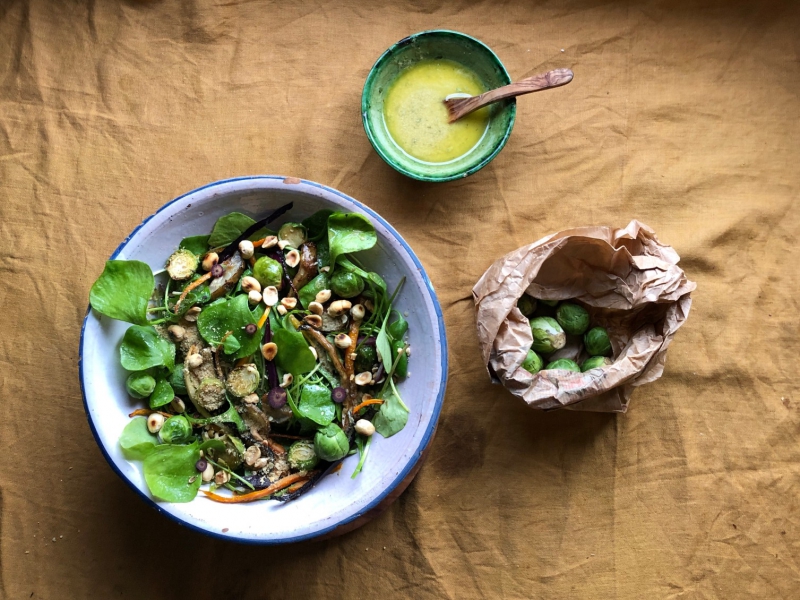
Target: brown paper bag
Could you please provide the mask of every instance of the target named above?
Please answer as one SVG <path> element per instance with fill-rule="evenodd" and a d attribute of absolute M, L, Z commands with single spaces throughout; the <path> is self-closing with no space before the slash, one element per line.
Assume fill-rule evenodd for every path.
<path fill-rule="evenodd" d="M 672 248 L 659 242 L 652 229 L 634 219 L 624 230 L 598 226 L 565 230 L 509 253 L 490 267 L 472 289 L 477 313 L 477 328 L 483 359 L 494 382 L 499 382 L 533 408 L 548 410 L 560 408 L 606 412 L 626 412 L 633 388 L 658 379 L 663 372 L 667 349 L 674 334 L 687 318 L 691 303 L 690 294 L 696 287 L 678 266 L 679 256 Z M 535 376 L 520 367 L 533 341 L 528 319 L 515 306 L 524 291 L 535 298 L 550 300 L 575 300 L 589 310 L 592 325 L 606 327 L 612 344 L 614 364 L 582 373 L 560 371 L 541 371 Z M 579 362 L 589 356 L 580 352 L 581 340 L 568 338 L 567 346 L 544 358 L 545 362 L 559 358 L 571 358 Z"/>

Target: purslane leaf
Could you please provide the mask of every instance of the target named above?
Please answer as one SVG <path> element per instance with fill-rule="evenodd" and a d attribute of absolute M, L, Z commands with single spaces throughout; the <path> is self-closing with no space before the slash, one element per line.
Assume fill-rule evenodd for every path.
<path fill-rule="evenodd" d="M 154 277 L 152 271 L 148 265 L 140 261 L 109 260 L 106 264 L 103 272 L 92 286 L 90 293 L 90 303 L 93 308 L 102 314 L 111 318 L 140 325 L 147 323 L 147 307 L 154 290 Z"/>
<path fill-rule="evenodd" d="M 161 337 L 152 326 L 132 325 L 125 333 L 120 348 L 120 360 L 124 369 L 131 371 L 138 371 L 150 368 L 163 366 L 172 371 L 174 367 L 175 354 L 176 350 L 174 344 Z"/>
<path fill-rule="evenodd" d="M 198 442 L 186 445 L 159 445 L 144 458 L 143 469 L 145 480 L 151 493 L 159 499 L 170 502 L 188 502 L 194 499 L 202 481 L 200 475 L 195 468 L 195 464 L 200 457 Z"/>
<path fill-rule="evenodd" d="M 158 444 L 158 438 L 147 429 L 147 419 L 144 417 L 136 417 L 128 423 L 121 434 L 119 442 L 125 456 L 130 460 L 142 460 L 155 449 Z"/>
<path fill-rule="evenodd" d="M 372 248 L 377 242 L 377 235 L 371 222 L 365 216 L 355 213 L 334 213 L 328 217 L 328 236 L 330 252 L 330 263 L 334 266 L 339 255 L 356 252 Z"/>
<path fill-rule="evenodd" d="M 324 426 L 332 422 L 336 414 L 335 405 L 331 398 L 331 393 L 329 389 L 322 385 L 312 384 L 307 384 L 303 386 L 298 407 L 298 412 L 303 416 L 311 420 L 320 425 Z"/>

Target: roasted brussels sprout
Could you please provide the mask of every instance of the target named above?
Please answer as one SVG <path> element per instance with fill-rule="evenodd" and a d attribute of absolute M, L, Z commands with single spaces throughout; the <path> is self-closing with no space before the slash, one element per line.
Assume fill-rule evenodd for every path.
<path fill-rule="evenodd" d="M 349 442 L 346 435 L 338 425 L 331 423 L 317 431 L 314 440 L 314 448 L 318 457 L 325 461 L 332 462 L 340 459 L 346 456 L 349 451 Z"/>
<path fill-rule="evenodd" d="M 175 369 L 170 376 L 169 382 L 175 394 L 180 395 L 186 395 L 188 391 L 185 384 L 184 373 L 184 364 L 177 364 Z"/>
<path fill-rule="evenodd" d="M 546 365 L 545 370 L 554 370 L 556 369 L 567 370 L 575 372 L 581 372 L 581 368 L 575 361 L 568 359 L 558 359 L 558 360 L 551 362 Z"/>
<path fill-rule="evenodd" d="M 292 469 L 299 470 L 308 471 L 314 468 L 318 463 L 319 459 L 315 451 L 314 443 L 308 440 L 299 440 L 292 444 L 287 453 L 287 459 L 289 464 Z"/>
<path fill-rule="evenodd" d="M 170 256 L 166 264 L 166 269 L 171 279 L 178 281 L 188 280 L 194 274 L 198 267 L 199 263 L 199 258 L 193 253 L 186 249 L 178 249 Z"/>
<path fill-rule="evenodd" d="M 533 350 L 529 350 L 525 359 L 522 364 L 522 368 L 534 374 L 541 370 L 543 365 L 543 362 L 540 356 Z"/>
<path fill-rule="evenodd" d="M 582 363 L 581 367 L 581 371 L 585 372 L 595 368 L 601 367 L 613 364 L 613 362 L 610 358 L 599 356 L 594 356 L 587 359 Z"/>
<path fill-rule="evenodd" d="M 193 438 L 192 427 L 188 420 L 183 415 L 175 415 L 166 420 L 158 433 L 160 440 L 166 444 L 183 444 L 188 442 Z"/>
<path fill-rule="evenodd" d="M 278 233 L 278 239 L 287 241 L 292 248 L 299 248 L 306 240 L 306 230 L 304 226 L 298 223 L 288 222 L 281 226 Z"/>
<path fill-rule="evenodd" d="M 584 345 L 587 352 L 593 356 L 610 356 L 612 353 L 612 349 L 606 328 L 598 327 L 594 327 L 585 333 L 584 338 Z"/>
<path fill-rule="evenodd" d="M 352 298 L 362 293 L 364 289 L 365 283 L 361 277 L 353 273 L 345 271 L 337 271 L 331 278 L 330 283 L 331 289 L 334 293 L 343 298 Z"/>
<path fill-rule="evenodd" d="M 563 303 L 557 308 L 556 315 L 556 319 L 566 333 L 572 335 L 581 335 L 588 329 L 590 322 L 589 313 L 580 305 L 572 303 Z"/>
<path fill-rule="evenodd" d="M 131 374 L 126 381 L 126 388 L 129 395 L 134 398 L 141 399 L 149 397 L 154 391 L 156 384 L 155 378 L 143 371 L 139 371 Z"/>
<path fill-rule="evenodd" d="M 546 306 L 551 307 L 555 307 L 559 304 L 559 300 L 550 300 L 538 299 L 538 302 Z"/>
<path fill-rule="evenodd" d="M 359 373 L 371 370 L 377 363 L 378 359 L 376 349 L 374 345 L 371 346 L 363 343 L 357 351 L 354 365 L 355 371 Z"/>
<path fill-rule="evenodd" d="M 561 327 L 555 319 L 548 317 L 538 317 L 531 320 L 530 323 L 533 339 L 531 349 L 537 352 L 545 354 L 549 354 L 559 349 L 563 348 L 566 343 L 566 335 Z"/>
<path fill-rule="evenodd" d="M 523 294 L 517 302 L 517 307 L 522 313 L 525 317 L 529 317 L 533 314 L 537 307 L 537 300 L 527 294 Z"/>
<path fill-rule="evenodd" d="M 279 262 L 269 257 L 261 256 L 255 263 L 253 267 L 253 275 L 258 281 L 262 287 L 273 286 L 280 289 L 283 277 L 283 269 Z"/>
<path fill-rule="evenodd" d="M 254 392 L 258 387 L 260 380 L 260 376 L 258 370 L 254 364 L 250 363 L 233 369 L 228 375 L 226 382 L 227 389 L 233 395 L 241 398 Z"/>
<path fill-rule="evenodd" d="M 196 391 L 194 400 L 203 408 L 209 411 L 214 411 L 221 407 L 225 401 L 225 385 L 218 379 L 209 377 L 202 380 Z"/>

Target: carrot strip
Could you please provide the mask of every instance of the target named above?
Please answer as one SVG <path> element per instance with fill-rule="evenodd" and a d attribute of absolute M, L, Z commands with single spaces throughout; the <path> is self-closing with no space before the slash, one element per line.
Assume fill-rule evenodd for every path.
<path fill-rule="evenodd" d="M 256 248 L 260 248 L 266 240 L 266 238 L 262 238 L 264 239 L 260 239 L 253 242 L 254 247 Z"/>
<path fill-rule="evenodd" d="M 148 417 L 150 414 L 157 413 L 167 417 L 173 416 L 168 413 L 144 408 L 140 408 L 135 410 L 127 416 L 131 417 L 142 416 Z"/>
<path fill-rule="evenodd" d="M 267 307 L 257 324 L 257 329 L 261 329 L 264 325 L 265 324 L 270 312 L 271 308 L 272 307 L 268 306 Z"/>
<path fill-rule="evenodd" d="M 201 490 L 207 498 L 220 503 L 247 503 L 267 497 L 289 486 L 302 480 L 306 480 L 311 478 L 311 473 L 297 473 L 283 478 L 279 480 L 270 486 L 264 489 L 235 496 L 222 496 L 206 490 Z"/>
<path fill-rule="evenodd" d="M 379 404 L 377 405 L 384 404 L 384 400 L 376 399 L 370 399 L 362 402 L 356 406 L 352 410 L 352 414 L 355 415 L 361 410 L 367 407 L 367 406 Z"/>
<path fill-rule="evenodd" d="M 180 305 L 190 292 L 201 285 L 206 281 L 212 277 L 211 272 L 208 272 L 193 282 L 186 286 L 175 305 L 173 311 L 176 315 L 178 313 Z"/>

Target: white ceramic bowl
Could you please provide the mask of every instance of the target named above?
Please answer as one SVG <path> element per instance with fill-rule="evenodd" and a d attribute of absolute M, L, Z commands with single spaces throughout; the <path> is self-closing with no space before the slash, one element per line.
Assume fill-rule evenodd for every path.
<path fill-rule="evenodd" d="M 85 407 L 92 431 L 109 464 L 144 500 L 176 521 L 205 533 L 237 541 L 266 544 L 292 542 L 348 530 L 365 521 L 364 517 L 394 499 L 415 474 L 417 464 L 433 435 L 444 396 L 447 373 L 447 354 L 444 324 L 438 300 L 420 262 L 400 235 L 374 211 L 336 190 L 309 181 L 275 176 L 255 176 L 218 181 L 170 201 L 136 228 L 118 247 L 111 258 L 141 260 L 158 270 L 183 237 L 209 233 L 218 217 L 237 210 L 258 219 L 285 202 L 294 201 L 294 209 L 277 222 L 300 220 L 323 208 L 364 214 L 371 220 L 378 234 L 378 246 L 359 255 L 367 268 L 382 274 L 391 290 L 404 275 L 407 279 L 396 307 L 408 315 L 409 337 L 413 350 L 410 366 L 411 376 L 400 384 L 399 391 L 412 412 L 405 429 L 388 440 L 376 435 L 363 471 L 355 480 L 350 477 L 359 457 L 350 456 L 339 471 L 322 479 L 311 492 L 290 503 L 266 501 L 234 505 L 222 505 L 199 496 L 193 501 L 182 505 L 157 501 L 149 493 L 143 477 L 141 463 L 124 459 L 118 444 L 119 436 L 129 419 L 128 414 L 143 404 L 127 397 L 124 384 L 126 373 L 119 364 L 118 346 L 128 324 L 110 319 L 89 310 L 84 320 L 80 344 L 80 377 Z"/>

